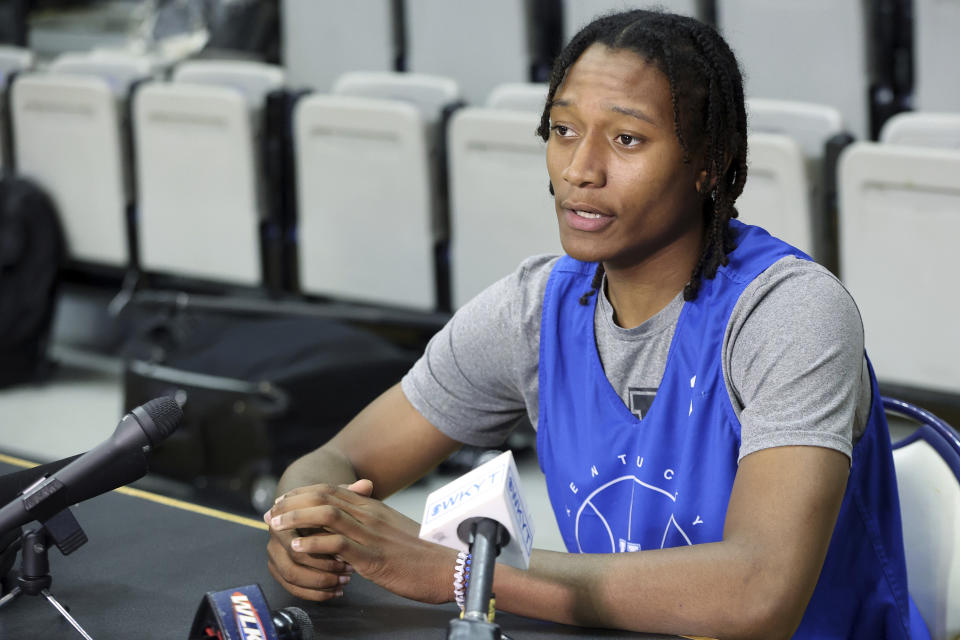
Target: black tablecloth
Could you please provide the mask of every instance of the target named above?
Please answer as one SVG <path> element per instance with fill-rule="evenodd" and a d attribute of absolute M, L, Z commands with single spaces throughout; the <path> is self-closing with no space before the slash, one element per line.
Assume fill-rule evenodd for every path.
<path fill-rule="evenodd" d="M 320 638 L 373 638 L 396 639 L 445 638 L 447 622 L 458 613 L 456 605 L 432 606 L 400 598 L 355 575 L 341 599 L 321 604 L 304 602 L 288 594 L 274 582 L 266 567 L 267 531 L 141 497 L 111 492 L 75 506 L 73 511 L 90 541 L 67 557 L 54 548 L 49 554 L 53 582 L 50 590 L 95 640 L 171 639 L 186 640 L 195 611 L 205 593 L 258 582 L 273 609 L 297 605 L 309 613 Z M 0 609 L 0 639 L 67 639 L 80 637 L 43 597 L 22 595 Z M 574 636 L 584 638 L 654 638 L 646 635 L 576 628 L 499 613 L 496 622 L 515 640 Z M 19 469 L 0 461 L 0 475 Z"/>

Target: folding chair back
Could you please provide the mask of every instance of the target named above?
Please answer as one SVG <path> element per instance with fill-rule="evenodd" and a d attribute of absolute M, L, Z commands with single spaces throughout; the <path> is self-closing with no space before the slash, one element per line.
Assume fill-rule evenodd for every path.
<path fill-rule="evenodd" d="M 406 102 L 334 95 L 315 94 L 298 101 L 294 116 L 295 162 L 296 166 L 300 286 L 304 293 L 384 305 L 433 310 L 437 304 L 434 272 L 431 189 L 428 146 L 423 115 L 416 107 Z"/>
<path fill-rule="evenodd" d="M 146 271 L 194 279 L 256 287 L 263 282 L 259 229 L 264 213 L 257 191 L 254 141 L 247 102 L 239 91 L 230 88 L 179 83 L 151 83 L 135 94 L 134 113 L 140 206 L 138 231 L 142 265 Z"/>
<path fill-rule="evenodd" d="M 450 143 L 451 180 L 451 265 L 454 308 L 459 307 L 492 283 L 513 271 L 524 258 L 537 254 L 562 252 L 553 200 L 549 193 L 544 143 L 534 134 L 541 114 L 531 111 L 514 111 L 484 108 L 467 108 L 457 113 L 451 122 Z"/>
<path fill-rule="evenodd" d="M 884 397 L 882 402 L 887 412 L 919 422 L 919 427 L 912 435 L 894 444 L 893 453 L 899 493 L 908 573 L 908 588 L 934 640 L 952 640 L 960 634 L 960 609 L 955 604 L 960 601 L 960 439 L 953 428 L 932 414 L 902 401 Z"/>
<path fill-rule="evenodd" d="M 130 256 L 127 221 L 127 190 L 125 186 L 123 154 L 117 101 L 106 79 L 94 76 L 51 74 L 19 75 L 13 83 L 11 105 L 13 122 L 15 163 L 19 173 L 35 180 L 50 193 L 58 209 L 66 238 L 69 257 L 75 261 L 122 268 L 129 266 Z"/>

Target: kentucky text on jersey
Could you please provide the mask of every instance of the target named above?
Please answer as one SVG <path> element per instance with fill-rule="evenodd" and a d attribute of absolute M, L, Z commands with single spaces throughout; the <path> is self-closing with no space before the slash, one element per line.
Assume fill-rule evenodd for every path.
<path fill-rule="evenodd" d="M 243 640 L 264 640 L 267 636 L 262 623 L 258 615 L 247 596 L 240 592 L 235 592 L 231 597 L 236 621 Z"/>

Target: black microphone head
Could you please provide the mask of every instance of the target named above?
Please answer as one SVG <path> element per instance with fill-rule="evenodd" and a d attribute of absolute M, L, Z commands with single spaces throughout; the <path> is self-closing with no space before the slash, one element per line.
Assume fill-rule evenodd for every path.
<path fill-rule="evenodd" d="M 303 609 L 291 606 L 274 611 L 272 615 L 274 626 L 280 640 L 314 640 L 316 636 L 312 622 L 309 616 Z"/>
<path fill-rule="evenodd" d="M 173 397 L 165 396 L 150 401 L 132 410 L 132 413 L 140 424 L 147 435 L 150 443 L 154 445 L 169 436 L 178 426 L 183 416 L 183 412 L 180 406 Z"/>

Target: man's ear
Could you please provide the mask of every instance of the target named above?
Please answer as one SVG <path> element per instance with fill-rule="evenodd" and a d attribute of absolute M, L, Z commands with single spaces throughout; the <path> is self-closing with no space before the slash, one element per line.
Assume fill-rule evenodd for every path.
<path fill-rule="evenodd" d="M 696 186 L 698 193 L 705 196 L 711 192 L 715 187 L 719 179 L 719 176 L 725 174 L 731 164 L 732 156 L 729 152 L 724 154 L 723 168 L 719 175 L 715 175 L 709 180 L 709 184 L 707 184 L 708 169 L 705 167 L 698 173 L 696 181 Z"/>
<path fill-rule="evenodd" d="M 698 193 L 704 196 L 709 193 L 710 189 L 705 189 L 705 184 L 707 181 L 708 170 L 704 168 L 697 174 L 696 183 L 696 189 Z M 711 188 L 716 181 L 715 177 L 712 181 Z"/>

